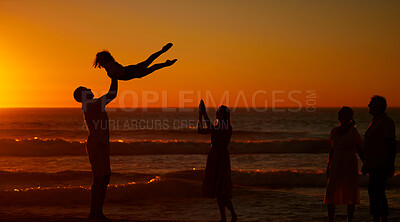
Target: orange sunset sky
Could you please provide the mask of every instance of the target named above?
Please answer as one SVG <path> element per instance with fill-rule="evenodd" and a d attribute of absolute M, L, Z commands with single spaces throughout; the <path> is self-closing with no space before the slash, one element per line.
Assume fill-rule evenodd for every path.
<path fill-rule="evenodd" d="M 366 107 L 371 95 L 378 94 L 386 97 L 390 106 L 400 106 L 400 1 L 244 1 L 215 1 L 211 0 L 193 1 L 180 0 L 136 1 L 22 1 L 0 0 L 0 107 L 81 107 L 73 100 L 72 92 L 79 85 L 88 86 L 98 95 L 107 90 L 110 82 L 104 69 L 93 69 L 92 63 L 96 53 L 103 49 L 109 50 L 117 61 L 123 65 L 137 64 L 168 42 L 174 42 L 174 47 L 155 61 L 177 58 L 178 62 L 174 66 L 160 70 L 142 79 L 120 82 L 119 96 L 112 106 L 142 106 L 144 101 L 155 108 L 164 105 L 175 107 L 182 105 L 179 95 L 187 91 L 183 106 L 197 106 L 199 97 L 203 98 L 207 91 L 219 103 L 224 93 L 229 92 L 228 105 L 244 106 L 248 103 L 260 107 L 273 104 L 273 92 L 278 91 L 279 106 L 297 106 L 287 95 L 292 91 L 299 92 L 293 95 L 301 104 L 305 102 L 306 90 L 315 90 L 317 106 L 323 107 L 344 105 Z M 162 92 L 167 92 L 166 100 L 162 99 Z M 253 101 L 254 93 L 262 91 Z"/>

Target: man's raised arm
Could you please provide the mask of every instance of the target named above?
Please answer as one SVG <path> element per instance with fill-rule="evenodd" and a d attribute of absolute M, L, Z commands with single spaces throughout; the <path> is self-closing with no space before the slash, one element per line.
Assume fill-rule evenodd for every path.
<path fill-rule="evenodd" d="M 106 102 L 104 104 L 106 105 L 116 98 L 118 89 L 118 80 L 116 78 L 112 78 L 112 80 L 108 93 L 102 96 L 100 99 L 102 102 Z"/>

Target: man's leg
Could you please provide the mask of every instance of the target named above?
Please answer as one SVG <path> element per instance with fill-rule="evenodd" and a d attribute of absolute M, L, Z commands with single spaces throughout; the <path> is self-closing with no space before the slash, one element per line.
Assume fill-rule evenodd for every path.
<path fill-rule="evenodd" d="M 108 175 L 101 177 L 95 177 L 93 183 L 91 191 L 91 204 L 90 217 L 95 218 L 104 217 L 103 212 L 103 205 L 106 193 L 106 191 L 109 181 L 110 177 L 111 176 Z"/>
<path fill-rule="evenodd" d="M 381 216 L 383 220 L 387 218 L 388 212 L 388 205 L 386 196 L 385 191 L 385 186 L 387 177 L 386 176 L 386 170 L 383 168 L 372 168 L 369 172 L 369 185 L 368 190 L 370 201 L 370 212 L 372 216 L 373 214 L 373 221 L 380 221 Z"/>
<path fill-rule="evenodd" d="M 101 186 L 100 195 L 101 193 L 100 198 L 100 203 L 99 203 L 101 215 L 105 216 L 103 214 L 103 206 L 105 198 L 108 185 L 110 180 L 110 176 L 108 175 L 101 177 L 101 184 L 100 188 Z"/>
<path fill-rule="evenodd" d="M 387 175 L 387 171 L 385 168 L 381 168 L 379 174 L 379 194 L 381 206 L 381 220 L 382 222 L 386 222 L 387 221 L 388 211 L 388 203 L 386 195 L 386 185 Z"/>
<path fill-rule="evenodd" d="M 93 182 L 91 189 L 91 202 L 90 217 L 97 217 L 99 214 L 100 216 L 100 197 L 99 193 L 101 193 L 101 182 L 100 178 L 96 177 L 94 177 Z"/>
<path fill-rule="evenodd" d="M 87 152 L 88 152 L 90 164 L 91 164 L 93 175 L 93 182 L 91 190 L 91 204 L 90 217 L 96 219 L 100 219 L 105 220 L 108 218 L 104 217 L 102 209 L 105 197 L 106 191 L 110 178 L 110 165 L 109 152 L 109 148 L 107 144 L 99 143 L 95 141 L 88 141 Z"/>

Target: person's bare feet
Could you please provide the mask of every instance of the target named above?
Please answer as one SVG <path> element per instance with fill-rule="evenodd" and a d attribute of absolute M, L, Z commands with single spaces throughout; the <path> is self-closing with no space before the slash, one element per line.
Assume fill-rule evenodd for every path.
<path fill-rule="evenodd" d="M 111 220 L 102 214 L 103 215 L 90 215 L 89 218 L 90 220 L 95 221 L 111 221 Z"/>
<path fill-rule="evenodd" d="M 167 65 L 165 66 L 170 66 L 174 64 L 177 60 L 178 59 L 174 59 L 172 60 L 166 60 L 165 64 Z"/>
<path fill-rule="evenodd" d="M 168 51 L 173 45 L 172 43 L 167 43 L 162 49 L 161 51 L 164 52 Z"/>

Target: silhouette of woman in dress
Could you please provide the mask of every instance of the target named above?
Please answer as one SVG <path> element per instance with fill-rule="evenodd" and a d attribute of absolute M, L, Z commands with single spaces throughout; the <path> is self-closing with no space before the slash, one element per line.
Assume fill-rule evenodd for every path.
<path fill-rule="evenodd" d="M 328 180 L 326 188 L 325 200 L 323 201 L 327 204 L 328 212 L 328 221 L 333 222 L 335 215 L 335 204 L 347 204 L 347 221 L 349 222 L 353 221 L 355 205 L 360 203 L 360 197 L 358 183 L 358 162 L 356 154 L 357 152 L 361 160 L 363 160 L 364 156 L 360 148 L 361 138 L 355 126 L 355 122 L 353 118 L 353 110 L 349 107 L 343 106 L 338 113 L 338 119 L 341 123 L 339 127 L 335 127 L 331 130 L 330 137 L 330 142 L 331 146 L 329 154 L 329 159 L 326 174 Z"/>
<path fill-rule="evenodd" d="M 216 198 L 221 216 L 221 221 L 226 222 L 225 206 L 231 211 L 231 221 L 237 221 L 237 216 L 235 212 L 231 201 L 232 195 L 231 167 L 229 153 L 227 148 L 230 142 L 232 133 L 232 128 L 230 122 L 230 112 L 227 106 L 220 106 L 216 113 L 217 124 L 213 125 L 210 120 L 206 112 L 203 100 L 201 100 L 199 107 L 199 117 L 198 132 L 201 134 L 211 134 L 211 147 L 208 154 L 207 162 L 205 171 L 205 175 L 202 186 L 202 196 L 208 198 Z M 202 121 L 203 116 L 204 117 L 207 128 L 203 128 Z"/>

